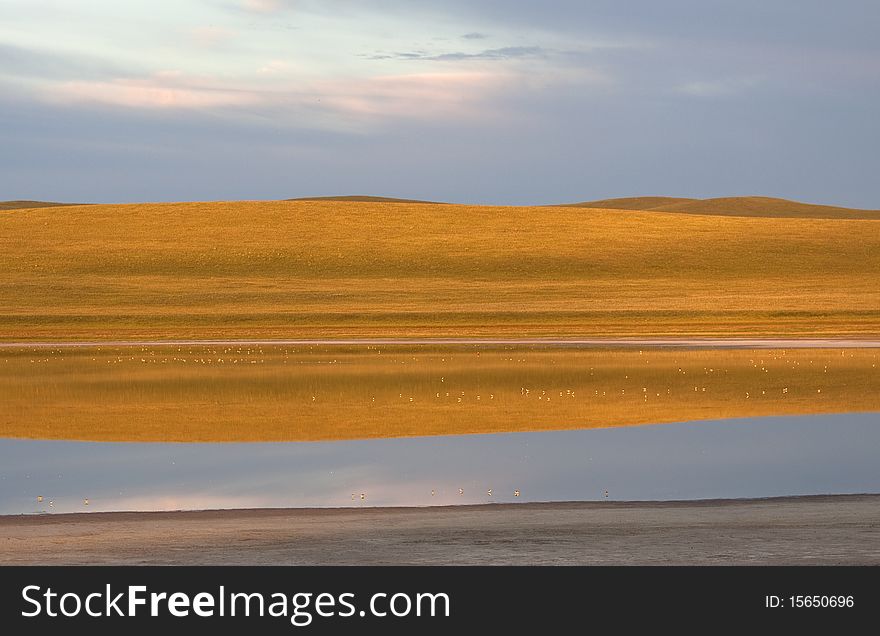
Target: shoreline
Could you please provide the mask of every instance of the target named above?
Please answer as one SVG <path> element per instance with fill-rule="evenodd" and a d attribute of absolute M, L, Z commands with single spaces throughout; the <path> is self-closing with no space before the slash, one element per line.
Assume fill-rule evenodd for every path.
<path fill-rule="evenodd" d="M 35 513 L 0 514 L 0 525 L 7 520 L 17 518 L 58 518 L 79 517 L 90 518 L 98 516 L 135 515 L 193 515 L 236 514 L 241 513 L 245 515 L 317 512 L 378 511 L 376 512 L 513 508 L 574 507 L 660 508 L 686 506 L 690 507 L 734 505 L 740 503 L 780 502 L 836 499 L 880 498 L 880 493 L 860 492 L 836 494 L 828 493 L 797 495 L 781 495 L 762 497 L 728 497 L 697 499 L 639 500 L 561 500 L 518 502 L 495 502 L 415 506 L 411 505 L 391 506 L 327 506 L 228 508 L 185 509 L 163 510 L 122 510 L 89 512 Z"/>
<path fill-rule="evenodd" d="M 485 504 L 453 506 L 382 508 L 286 508 L 151 512 L 109 512 L 0 516 L 0 565 L 162 564 L 390 565 L 401 564 L 525 565 L 748 564 L 880 564 L 880 493 L 675 501 L 605 501 Z"/>
<path fill-rule="evenodd" d="M 172 346 L 407 346 L 455 345 L 577 347 L 643 347 L 735 348 L 880 348 L 880 339 L 868 337 L 862 338 L 817 338 L 813 337 L 765 338 L 743 338 L 739 337 L 695 338 L 682 337 L 678 338 L 377 338 L 299 339 L 202 339 L 154 340 L 104 340 L 36 341 L 0 342 L 0 349 L 29 348 L 155 347 Z"/>

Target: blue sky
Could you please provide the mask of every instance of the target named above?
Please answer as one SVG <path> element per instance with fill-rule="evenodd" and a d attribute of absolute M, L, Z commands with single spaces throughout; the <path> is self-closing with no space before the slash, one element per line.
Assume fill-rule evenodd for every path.
<path fill-rule="evenodd" d="M 755 194 L 872 208 L 880 207 L 880 4 L 873 0 L 739 0 L 550 1 L 257 0 L 125 1 L 0 0 L 0 199 L 28 198 L 94 202 L 273 198 L 358 193 L 477 203 L 535 204 L 635 195 L 716 196 Z"/>

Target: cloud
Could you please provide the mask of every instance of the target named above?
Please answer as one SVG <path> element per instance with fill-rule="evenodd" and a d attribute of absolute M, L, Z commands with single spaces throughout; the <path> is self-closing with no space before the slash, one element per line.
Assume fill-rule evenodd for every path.
<path fill-rule="evenodd" d="M 466 53 L 460 52 L 448 53 L 422 59 L 427 59 L 439 61 L 456 60 L 503 60 L 515 58 L 532 57 L 538 57 L 543 56 L 546 52 L 543 48 L 536 46 L 515 46 L 492 49 L 488 49 L 477 53 Z"/>
<path fill-rule="evenodd" d="M 283 8 L 283 3 L 279 0 L 243 0 L 242 5 L 245 10 L 250 12 L 266 14 L 277 12 Z"/>
<path fill-rule="evenodd" d="M 278 59 L 268 61 L 257 69 L 257 74 L 267 76 L 275 75 L 286 72 L 290 70 L 290 64 L 283 60 L 276 60 Z"/>
<path fill-rule="evenodd" d="M 472 32 L 461 35 L 462 38 L 468 40 L 476 40 L 485 39 L 489 37 L 487 34 L 478 32 Z"/>
<path fill-rule="evenodd" d="M 547 50 L 537 46 L 512 46 L 485 50 L 476 53 L 458 52 L 452 52 L 437 54 L 432 54 L 422 51 L 398 52 L 387 54 L 376 54 L 368 59 L 381 60 L 387 59 L 408 60 L 441 61 L 488 60 L 506 60 L 518 58 L 541 57 L 548 54 Z"/>
<path fill-rule="evenodd" d="M 145 78 L 122 78 L 106 81 L 73 81 L 63 82 L 49 88 L 48 93 L 51 100 L 70 103 L 94 103 L 129 108 L 152 109 L 193 109 L 252 104 L 259 100 L 257 96 L 247 91 L 225 89 L 186 81 L 179 72 L 167 71 Z"/>
<path fill-rule="evenodd" d="M 510 83 L 512 78 L 502 74 L 479 72 L 451 72 L 379 76 L 362 80 L 349 79 L 322 83 L 313 88 L 323 108 L 332 110 L 338 114 L 368 120 L 395 119 L 436 119 L 465 117 L 472 118 L 488 115 L 487 110 L 480 108 L 491 96 Z"/>
<path fill-rule="evenodd" d="M 277 127 L 300 128 L 304 126 L 315 129 L 363 133 L 394 122 L 419 121 L 438 124 L 451 121 L 499 119 L 499 111 L 491 106 L 497 96 L 519 84 L 516 74 L 479 71 L 467 72 L 436 72 L 358 77 L 349 75 L 331 79 L 306 79 L 289 74 L 290 67 L 282 60 L 274 60 L 257 69 L 255 84 L 242 79 L 232 89 L 228 82 L 218 82 L 215 78 L 190 76 L 178 71 L 167 71 L 142 78 L 133 77 L 91 81 L 79 80 L 55 83 L 43 89 L 42 95 L 49 103 L 64 106 L 100 106 L 133 111 L 179 111 L 236 109 L 236 117 L 252 124 L 260 122 Z M 269 88 L 257 78 L 273 77 Z"/>
<path fill-rule="evenodd" d="M 203 47 L 212 47 L 217 46 L 233 38 L 235 34 L 233 31 L 222 27 L 212 26 L 202 26 L 196 28 L 191 31 L 192 36 L 196 44 Z"/>

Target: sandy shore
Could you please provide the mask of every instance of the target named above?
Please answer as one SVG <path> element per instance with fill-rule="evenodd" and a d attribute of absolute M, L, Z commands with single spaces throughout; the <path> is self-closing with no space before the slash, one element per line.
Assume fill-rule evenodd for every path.
<path fill-rule="evenodd" d="M 506 346 L 581 347 L 585 348 L 602 347 L 625 347 L 694 348 L 723 349 L 728 348 L 787 349 L 836 348 L 880 348 L 880 340 L 868 337 L 850 338 L 751 338 L 737 337 L 709 338 L 675 337 L 665 338 L 485 338 L 439 337 L 435 338 L 346 338 L 324 339 L 231 339 L 105 340 L 89 340 L 0 342 L 0 349 L 72 349 L 113 347 L 219 346 L 224 347 L 259 346 L 416 346 L 465 345 Z"/>
<path fill-rule="evenodd" d="M 880 564 L 880 494 L 686 502 L 609 502 L 518 504 L 417 508 L 240 510 L 154 513 L 102 513 L 36 516 L 0 516 L 0 564 L 273 564 L 277 565 L 360 564 L 764 564 Z"/>

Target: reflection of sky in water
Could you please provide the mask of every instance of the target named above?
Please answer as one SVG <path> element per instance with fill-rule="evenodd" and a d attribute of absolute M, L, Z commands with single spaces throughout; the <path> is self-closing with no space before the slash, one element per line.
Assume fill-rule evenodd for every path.
<path fill-rule="evenodd" d="M 832 493 L 880 492 L 880 413 L 821 416 L 776 417 L 591 430 L 310 443 L 202 444 L 149 444 L 0 440 L 0 513 L 92 511 L 307 506 L 421 505 L 513 501 L 593 500 L 602 498 L 605 488 L 612 499 L 682 499 Z"/>

